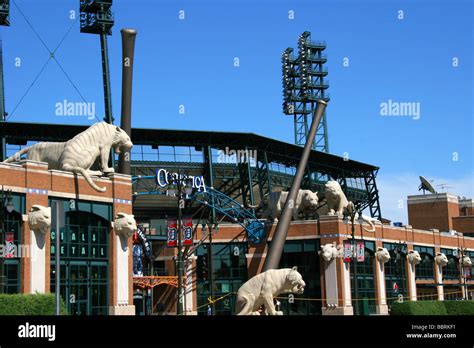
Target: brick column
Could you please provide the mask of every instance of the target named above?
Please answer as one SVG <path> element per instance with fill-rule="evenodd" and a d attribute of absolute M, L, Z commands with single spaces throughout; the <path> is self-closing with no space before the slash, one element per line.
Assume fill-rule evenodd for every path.
<path fill-rule="evenodd" d="M 443 285 L 442 268 L 443 266 L 439 264 L 436 263 L 436 260 L 435 263 L 435 280 L 437 289 L 438 299 L 440 301 L 444 301 L 444 289 Z"/>
<path fill-rule="evenodd" d="M 384 267 L 385 263 L 381 260 L 379 260 L 375 255 L 374 263 L 375 269 L 376 291 L 376 313 L 382 315 L 388 315 L 388 307 L 386 297 L 386 290 L 385 271 Z M 379 220 L 374 223 L 375 227 L 375 252 L 377 252 L 377 248 L 382 248 L 383 246 L 382 239 L 383 241 L 383 225 Z"/>
<path fill-rule="evenodd" d="M 27 221 L 24 221 L 22 231 L 22 244 L 27 247 L 29 252 L 27 257 L 22 257 L 21 265 L 22 267 L 21 275 L 22 293 L 45 293 L 49 292 L 50 286 L 49 282 L 50 274 L 50 248 L 49 250 L 50 233 L 34 232 L 30 229 Z M 27 160 L 23 160 L 19 163 L 24 169 L 26 193 L 25 194 L 26 212 L 28 213 L 33 205 L 40 205 L 48 207 L 48 200 L 49 178 L 48 167 L 46 163 Z M 24 220 L 27 220 L 26 215 Z"/>
<path fill-rule="evenodd" d="M 197 300 L 195 303 L 195 298 L 193 290 L 193 285 L 196 279 L 193 279 L 193 275 L 196 273 L 192 271 L 196 269 L 196 264 L 197 256 L 194 254 L 187 259 L 186 275 L 185 282 L 185 306 L 186 304 L 185 313 L 187 315 L 197 315 L 197 311 L 195 309 L 197 306 Z"/>
<path fill-rule="evenodd" d="M 440 238 L 440 234 L 438 229 L 431 229 L 429 230 L 433 232 L 433 242 L 435 250 L 435 281 L 437 290 L 438 298 L 439 301 L 444 301 L 444 288 L 443 284 L 442 265 L 436 263 L 436 255 L 441 252 L 440 247 L 441 242 Z"/>
<path fill-rule="evenodd" d="M 324 289 L 322 293 L 323 298 L 322 315 L 353 315 L 353 309 L 351 301 L 350 268 L 350 263 L 344 263 L 342 258 L 339 257 L 328 262 L 325 261 L 321 258 L 322 269 L 324 270 L 324 275 L 322 285 Z M 335 216 L 321 216 L 319 220 L 319 228 L 321 240 L 321 246 L 328 244 L 334 244 L 338 247 L 342 249 L 343 241 L 350 238 L 350 224 L 344 223 L 341 216 L 333 215 Z"/>
<path fill-rule="evenodd" d="M 417 301 L 417 291 L 416 286 L 415 269 L 415 265 L 411 263 L 410 263 L 407 258 L 407 275 L 408 289 L 408 293 L 410 301 Z"/>
<path fill-rule="evenodd" d="M 417 299 L 416 281 L 415 272 L 415 266 L 409 262 L 407 256 L 406 261 L 406 272 L 407 278 L 408 296 L 410 301 L 416 301 Z M 405 225 L 405 229 L 407 248 L 412 249 L 408 246 L 413 245 L 414 240 L 413 229 L 411 225 Z"/>
<path fill-rule="evenodd" d="M 133 304 L 133 274 L 132 269 L 133 265 L 132 246 L 132 240 L 116 234 L 112 227 L 110 232 L 109 241 L 109 281 L 110 287 L 109 294 L 110 298 L 109 309 L 109 314 L 114 315 L 135 315 L 135 307 Z M 112 196 L 114 200 L 113 207 L 114 218 L 120 213 L 132 214 L 132 199 L 131 176 L 115 173 L 108 176 L 112 181 Z"/>

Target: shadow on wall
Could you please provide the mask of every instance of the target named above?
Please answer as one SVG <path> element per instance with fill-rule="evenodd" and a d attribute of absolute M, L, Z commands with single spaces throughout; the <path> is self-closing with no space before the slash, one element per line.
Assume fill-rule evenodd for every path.
<path fill-rule="evenodd" d="M 177 289 L 170 285 L 166 284 L 162 284 L 157 286 L 153 288 L 153 313 L 162 315 L 171 314 L 176 314 L 176 297 Z"/>

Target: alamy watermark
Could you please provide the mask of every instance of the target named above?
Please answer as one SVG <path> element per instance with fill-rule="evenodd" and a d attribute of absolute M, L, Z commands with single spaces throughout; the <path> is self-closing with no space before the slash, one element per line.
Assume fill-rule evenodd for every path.
<path fill-rule="evenodd" d="M 226 146 L 224 150 L 218 150 L 217 155 L 218 153 L 218 163 L 233 164 L 239 164 L 248 163 L 252 166 L 255 166 L 257 162 L 257 150 L 253 150 L 245 149 L 237 150 L 231 149 Z"/>
<path fill-rule="evenodd" d="M 4 244 L 0 244 L 0 258 L 8 259 L 9 258 L 25 258 L 32 257 L 33 261 L 37 258 L 36 257 L 35 253 L 31 253 L 30 249 L 31 250 L 29 245 L 21 244 L 17 245 L 12 243 L 8 243 Z"/>
<path fill-rule="evenodd" d="M 389 99 L 388 101 L 380 103 L 380 116 L 393 116 L 408 117 L 412 117 L 414 121 L 419 119 L 421 115 L 421 106 L 420 102 L 399 102 Z"/>
<path fill-rule="evenodd" d="M 87 117 L 90 121 L 96 117 L 96 107 L 94 102 L 72 102 L 65 99 L 61 102 L 57 102 L 55 105 L 55 116 L 62 116 Z"/>

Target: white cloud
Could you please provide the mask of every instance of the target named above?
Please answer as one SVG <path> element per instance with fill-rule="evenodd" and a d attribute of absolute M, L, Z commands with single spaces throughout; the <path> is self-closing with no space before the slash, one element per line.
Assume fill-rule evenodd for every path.
<path fill-rule="evenodd" d="M 419 175 L 407 172 L 396 174 L 379 174 L 377 177 L 377 187 L 379 191 L 379 195 L 381 207 L 382 216 L 394 222 L 398 222 L 408 223 L 407 208 L 407 196 L 411 195 L 422 194 L 422 191 L 417 191 L 420 184 Z M 430 176 L 426 177 L 431 180 L 434 187 L 438 192 L 449 192 L 458 196 L 464 196 L 468 198 L 474 198 L 474 175 L 458 178 L 441 178 Z M 437 187 L 441 184 L 446 184 L 448 188 Z"/>

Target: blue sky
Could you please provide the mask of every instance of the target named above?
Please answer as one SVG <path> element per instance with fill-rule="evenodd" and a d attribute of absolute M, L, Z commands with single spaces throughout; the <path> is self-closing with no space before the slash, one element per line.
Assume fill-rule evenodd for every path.
<path fill-rule="evenodd" d="M 330 152 L 342 156 L 346 151 L 350 158 L 379 166 L 379 186 L 382 198 L 382 212 L 389 218 L 406 221 L 406 207 L 399 205 L 399 199 L 405 200 L 407 194 L 417 194 L 418 174 L 433 179 L 435 184 L 448 184 L 454 194 L 474 196 L 472 176 L 474 172 L 473 149 L 473 4 L 470 0 L 430 1 L 413 0 L 407 1 L 306 1 L 291 0 L 189 1 L 115 0 L 113 7 L 115 26 L 109 39 L 113 110 L 117 123 L 120 118 L 121 76 L 121 49 L 120 28 L 131 27 L 138 29 L 135 56 L 133 102 L 133 127 L 142 127 L 252 132 L 293 143 L 293 119 L 282 114 L 281 53 L 287 46 L 296 47 L 298 36 L 305 30 L 311 31 L 313 40 L 326 40 L 331 100 L 327 110 Z M 18 6 L 50 49 L 54 49 L 71 26 L 71 30 L 54 55 L 87 101 L 96 103 L 97 118 L 103 118 L 103 97 L 99 37 L 79 32 L 79 23 L 70 18 L 72 9 L 78 14 L 78 0 L 12 0 L 11 27 L 0 27 L 0 33 L 3 40 L 7 112 L 11 113 L 50 55 L 19 12 Z M 50 61 L 37 81 L 11 116 L 11 121 L 89 124 L 93 122 L 85 117 L 55 116 L 55 104 L 63 101 L 80 102 L 81 98 L 54 61 Z M 387 101 L 420 103 L 420 118 L 381 116 L 380 104 Z M 179 114 L 179 105 L 185 105 L 185 114 Z M 179 18 L 179 10 L 184 10 L 185 20 Z M 236 56 L 240 61 L 240 67 L 233 66 Z M 344 57 L 349 59 L 349 66 L 343 66 Z M 289 19 L 289 10 L 294 11 L 294 19 Z M 459 65 L 453 66 L 454 57 Z M 16 66 L 19 57 L 22 65 Z"/>

